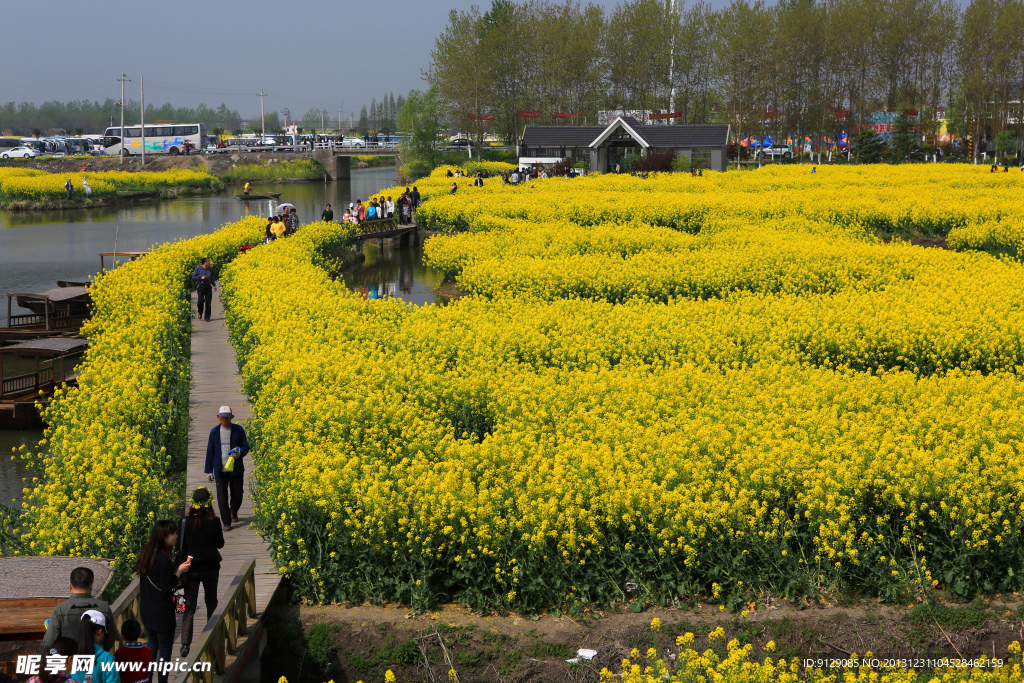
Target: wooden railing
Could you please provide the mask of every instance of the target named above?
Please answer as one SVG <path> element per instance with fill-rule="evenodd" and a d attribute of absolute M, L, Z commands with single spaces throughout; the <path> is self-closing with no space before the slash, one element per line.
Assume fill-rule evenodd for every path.
<path fill-rule="evenodd" d="M 123 643 L 121 636 L 121 628 L 124 622 L 133 619 L 141 623 L 140 602 L 140 580 L 137 576 L 115 601 L 111 606 L 111 611 L 116 627 L 115 634 L 118 641 Z"/>
<path fill-rule="evenodd" d="M 36 391 L 53 382 L 53 368 L 43 368 L 37 372 L 11 377 L 4 378 L 2 386 L 0 389 L 0 398 L 12 395 L 18 395 Z"/>
<path fill-rule="evenodd" d="M 49 317 L 49 329 L 69 329 L 73 328 L 77 329 L 89 317 L 84 315 L 70 316 L 66 310 L 62 311 L 59 310 Z M 39 314 L 19 314 L 10 316 L 8 326 L 10 328 L 38 326 L 45 326 L 47 322 L 45 315 Z"/>
<path fill-rule="evenodd" d="M 397 216 L 390 218 L 379 219 L 364 221 L 358 224 L 357 227 L 361 235 L 365 236 L 383 232 L 394 230 L 399 228 Z"/>
<path fill-rule="evenodd" d="M 219 604 L 195 642 L 186 662 L 184 683 L 212 683 L 213 677 L 225 674 L 227 657 L 238 654 L 238 639 L 248 634 L 248 620 L 257 618 L 256 603 L 255 572 L 256 562 L 255 557 L 232 581 L 225 594 L 219 595 Z M 212 663 L 210 667 L 196 667 L 199 662 Z M 197 668 L 209 669 L 205 671 L 196 671 Z"/>

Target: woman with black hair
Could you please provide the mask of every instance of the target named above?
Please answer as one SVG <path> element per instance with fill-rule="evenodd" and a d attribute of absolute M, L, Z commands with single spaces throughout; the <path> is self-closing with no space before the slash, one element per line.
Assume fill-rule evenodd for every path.
<path fill-rule="evenodd" d="M 94 610 L 88 610 L 83 613 L 80 623 L 77 646 L 77 653 L 85 655 L 94 654 L 93 671 L 77 672 L 72 675 L 72 680 L 84 682 L 91 677 L 91 683 L 119 683 L 120 677 L 114 664 L 115 658 L 103 646 L 107 625 L 105 616 L 101 612 Z"/>
<path fill-rule="evenodd" d="M 208 621 L 218 605 L 217 589 L 221 559 L 219 549 L 224 548 L 224 537 L 221 522 L 214 512 L 212 494 L 208 488 L 200 487 L 191 495 L 191 505 L 186 516 L 182 521 L 180 536 L 181 541 L 176 560 L 187 559 L 191 568 L 184 580 L 184 592 L 186 606 L 182 621 L 181 656 L 188 657 L 192 639 L 194 615 L 197 609 L 199 586 L 203 586 Z"/>
<path fill-rule="evenodd" d="M 68 637 L 57 637 L 49 649 L 44 652 L 47 664 L 54 660 L 49 659 L 60 657 L 64 658 L 58 670 L 54 671 L 54 667 L 40 667 L 39 674 L 29 677 L 26 683 L 67 683 L 72 680 L 68 673 L 71 668 L 71 658 L 78 653 L 76 641 Z"/>
<path fill-rule="evenodd" d="M 186 560 L 175 567 L 172 561 L 172 551 L 178 542 L 178 527 L 172 520 L 160 520 L 155 524 L 149 541 L 139 554 L 136 570 L 140 578 L 140 609 L 141 619 L 148 636 L 148 644 L 158 662 L 170 660 L 176 624 L 174 603 L 172 593 L 179 583 L 179 578 L 190 570 L 190 562 Z M 159 673 L 159 683 L 167 683 L 167 673 Z"/>

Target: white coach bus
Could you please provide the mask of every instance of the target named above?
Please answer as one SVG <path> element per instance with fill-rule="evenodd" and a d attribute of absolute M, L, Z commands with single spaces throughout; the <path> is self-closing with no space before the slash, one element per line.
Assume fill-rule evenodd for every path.
<path fill-rule="evenodd" d="M 158 124 L 145 126 L 145 149 L 147 153 L 177 155 L 186 152 L 186 141 L 191 152 L 201 153 L 205 146 L 207 133 L 205 124 L 197 123 L 195 124 Z M 141 155 L 143 140 L 141 126 L 127 126 L 123 127 L 124 135 L 122 140 L 121 127 L 108 127 L 104 134 L 104 153 L 109 156 L 119 156 L 123 147 L 126 155 Z"/>

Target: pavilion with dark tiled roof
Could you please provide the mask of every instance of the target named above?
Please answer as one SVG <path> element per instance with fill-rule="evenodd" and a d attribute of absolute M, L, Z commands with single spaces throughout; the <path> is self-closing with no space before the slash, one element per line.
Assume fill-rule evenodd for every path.
<path fill-rule="evenodd" d="M 665 153 L 685 154 L 694 162 L 700 161 L 704 167 L 712 170 L 725 171 L 726 153 L 730 132 L 729 124 L 685 125 L 643 125 L 633 117 L 615 117 L 608 126 L 526 126 L 520 147 L 520 166 L 530 166 L 535 164 L 550 165 L 568 157 L 588 160 L 590 172 L 606 172 L 613 170 L 616 159 L 626 152 L 638 152 L 642 156 Z"/>

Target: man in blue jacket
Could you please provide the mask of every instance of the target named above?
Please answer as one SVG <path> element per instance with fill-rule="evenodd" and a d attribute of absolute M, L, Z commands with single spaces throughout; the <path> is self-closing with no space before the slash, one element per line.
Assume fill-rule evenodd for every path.
<path fill-rule="evenodd" d="M 249 451 L 249 447 L 244 429 L 239 425 L 232 423 L 233 414 L 230 406 L 221 406 L 218 415 L 220 424 L 211 430 L 208 443 L 205 471 L 210 477 L 211 481 L 216 481 L 217 497 L 222 521 L 225 531 L 230 531 L 232 521 L 237 523 L 243 493 L 244 477 L 244 466 L 242 460 Z M 233 456 L 233 468 L 229 470 L 225 468 Z"/>

